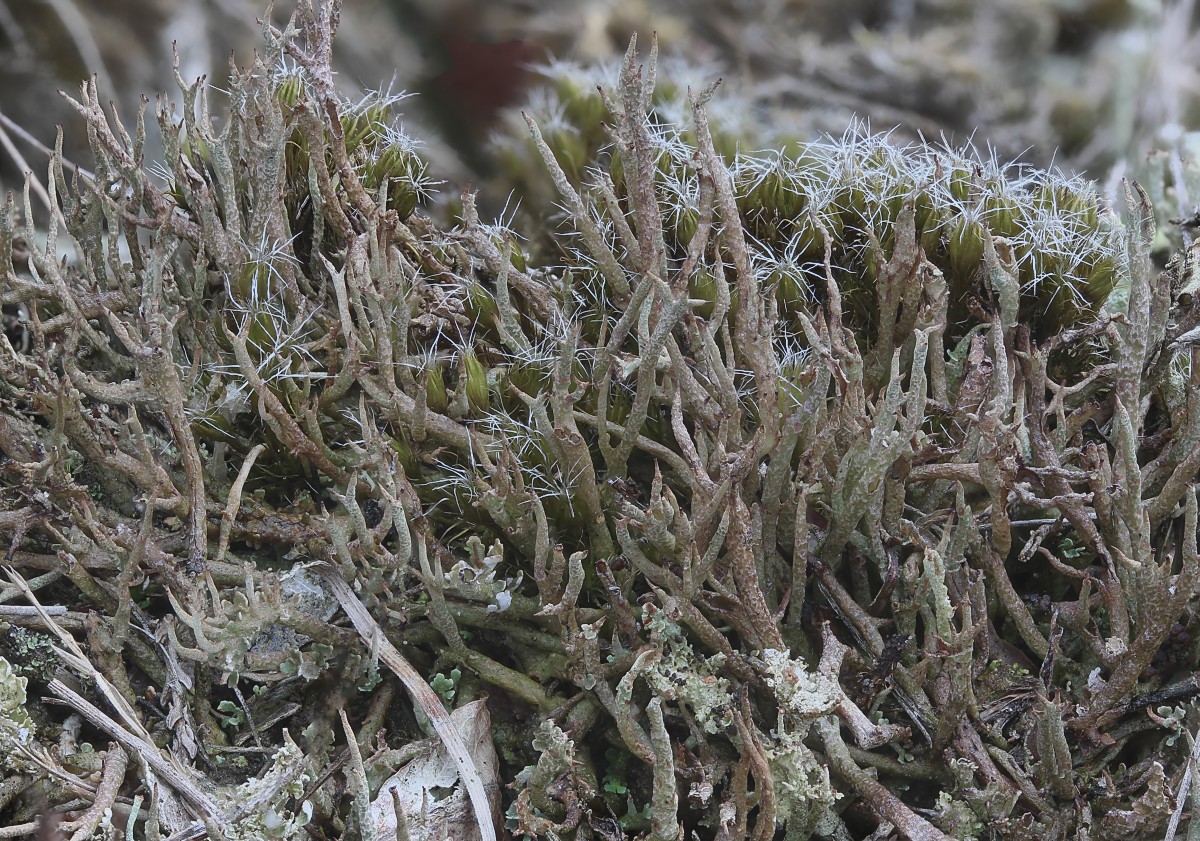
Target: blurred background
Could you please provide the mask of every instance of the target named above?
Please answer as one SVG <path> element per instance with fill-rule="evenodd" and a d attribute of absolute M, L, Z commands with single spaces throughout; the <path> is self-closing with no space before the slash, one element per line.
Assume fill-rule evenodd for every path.
<path fill-rule="evenodd" d="M 657 32 L 664 56 L 685 57 L 700 78 L 722 76 L 764 131 L 753 136 L 808 139 L 825 132 L 840 135 L 855 117 L 868 119 L 874 130 L 896 129 L 898 137 L 990 144 L 1000 157 L 1083 172 L 1110 190 L 1125 174 L 1190 166 L 1190 129 L 1200 127 L 1200 62 L 1193 0 L 560 0 L 345 0 L 339 43 L 340 81 L 349 95 L 381 87 L 420 93 L 404 103 L 406 131 L 425 142 L 436 175 L 453 183 L 486 183 L 497 167 L 489 138 L 497 125 L 547 77 L 530 68 L 554 58 L 584 63 L 608 61 L 623 51 L 631 34 Z M 172 44 L 176 42 L 183 78 L 202 76 L 221 89 L 231 59 L 245 66 L 262 38 L 255 20 L 266 13 L 263 0 L 0 0 L 0 112 L 42 143 L 52 146 L 57 123 L 66 127 L 66 156 L 88 165 L 83 125 L 56 90 L 74 93 L 85 74 L 96 72 L 101 95 L 131 121 L 141 97 L 172 90 Z M 0 181 L 7 190 L 19 186 L 22 167 L 6 150 L 0 154 Z M 9 131 L 10 138 L 31 168 L 42 171 L 46 156 Z M 272 14 L 284 22 L 291 4 L 281 0 Z"/>

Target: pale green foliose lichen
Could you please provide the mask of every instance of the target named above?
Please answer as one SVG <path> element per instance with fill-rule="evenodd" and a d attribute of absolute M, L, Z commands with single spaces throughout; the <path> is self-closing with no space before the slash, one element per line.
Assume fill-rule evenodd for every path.
<path fill-rule="evenodd" d="M 765 748 L 777 790 L 779 819 L 790 825 L 796 821 L 813 827 L 823 814 L 841 795 L 833 789 L 827 767 L 819 763 L 815 755 L 803 742 L 808 730 L 807 723 L 795 729 L 787 729 L 788 715 L 780 718 L 779 730 L 772 732 L 772 741 Z"/>
<path fill-rule="evenodd" d="M 0 649 L 7 649 L 13 658 L 10 663 L 19 675 L 37 680 L 48 681 L 60 662 L 54 651 L 54 640 L 46 633 L 24 627 L 11 627 L 0 644 Z"/>
<path fill-rule="evenodd" d="M 803 660 L 791 660 L 788 652 L 768 648 L 761 655 L 767 669 L 767 683 L 774 691 L 781 706 L 806 718 L 814 719 L 833 710 L 842 696 L 838 682 L 830 677 L 808 670 Z"/>
<path fill-rule="evenodd" d="M 487 550 L 476 536 L 468 539 L 468 557 L 457 561 L 444 576 L 447 587 L 462 597 L 488 603 L 487 609 L 489 613 L 506 611 L 511 605 L 513 591 L 522 583 L 520 574 L 513 579 L 497 578 L 497 569 L 504 560 L 502 545 L 497 541 Z"/>
<path fill-rule="evenodd" d="M 555 800 L 553 793 L 557 779 L 569 778 L 582 799 L 587 800 L 595 795 L 595 781 L 576 757 L 576 746 L 566 733 L 548 719 L 539 725 L 530 745 L 539 753 L 536 765 L 527 766 L 515 776 L 519 791 L 509 816 L 512 822 L 509 827 L 526 836 L 544 837 L 533 827 L 542 826 L 543 818 L 563 819 L 567 816 L 560 803 Z"/>
<path fill-rule="evenodd" d="M 518 782 L 541 790 L 560 774 L 570 772 L 575 762 L 575 745 L 560 728 L 551 721 L 545 721 L 538 727 L 537 734 L 531 742 L 532 747 L 539 752 L 539 759 L 536 766 L 529 766 L 518 775 Z"/>
<path fill-rule="evenodd" d="M 690 708 L 698 723 L 707 733 L 715 734 L 732 724 L 732 697 L 728 680 L 718 675 L 725 658 L 720 652 L 706 658 L 696 654 L 679 626 L 671 622 L 663 610 L 656 610 L 647 614 L 644 620 L 653 640 L 661 646 L 661 656 L 648 667 L 643 675 L 647 683 L 658 697 L 684 703 Z"/>
<path fill-rule="evenodd" d="M 310 778 L 307 774 L 296 773 L 297 768 L 304 766 L 305 754 L 284 730 L 284 745 L 277 751 L 268 770 L 260 777 L 250 779 L 236 788 L 228 799 L 229 808 L 247 815 L 235 824 L 225 829 L 225 837 L 231 841 L 256 841 L 260 839 L 292 839 L 301 837 L 303 828 L 312 817 L 313 805 L 306 800 L 293 807 L 288 802 L 301 797 Z"/>
<path fill-rule="evenodd" d="M 18 675 L 11 664 L 0 656 L 0 765 L 15 770 L 20 770 L 21 761 L 18 757 L 35 742 L 35 726 L 25 707 L 27 699 L 26 690 L 28 679 Z"/>
<path fill-rule="evenodd" d="M 936 809 L 939 814 L 939 824 L 947 828 L 953 828 L 955 838 L 960 838 L 964 841 L 973 841 L 986 830 L 986 826 L 972 810 L 968 804 L 956 798 L 949 792 L 943 791 L 938 796 Z"/>

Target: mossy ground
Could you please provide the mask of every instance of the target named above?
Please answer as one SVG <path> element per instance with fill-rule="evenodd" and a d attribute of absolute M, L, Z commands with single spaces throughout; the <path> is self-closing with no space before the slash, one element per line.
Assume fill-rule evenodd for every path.
<path fill-rule="evenodd" d="M 228 117 L 213 119 L 204 86 L 181 83 L 183 108 L 114 118 L 88 84 L 74 106 L 89 128 L 91 172 L 52 156 L 44 220 L 31 187 L 0 210 L 0 298 L 23 313 L 0 344 L 0 521 L 10 569 L 0 594 L 0 816 L 19 834 L 49 805 L 70 837 L 379 838 L 387 780 L 440 760 L 420 806 L 400 813 L 409 837 L 650 838 L 1144 838 L 1189 820 L 1196 712 L 1197 477 L 1200 473 L 1200 352 L 1185 337 L 1200 318 L 1180 231 L 1159 239 L 1153 212 L 1184 182 L 1129 185 L 1113 207 L 1088 182 L 947 145 L 911 144 L 856 128 L 829 139 L 792 138 L 767 151 L 743 112 L 633 45 L 597 94 L 564 69 L 501 147 L 521 213 L 485 223 L 474 192 L 439 199 L 437 173 L 399 122 L 403 101 L 381 92 L 347 101 L 332 85 L 333 5 L 307 4 L 230 83 Z M 447 711 L 484 699 L 492 736 L 466 745 Z M 167 152 L 152 172 L 144 158 L 148 116 Z"/>

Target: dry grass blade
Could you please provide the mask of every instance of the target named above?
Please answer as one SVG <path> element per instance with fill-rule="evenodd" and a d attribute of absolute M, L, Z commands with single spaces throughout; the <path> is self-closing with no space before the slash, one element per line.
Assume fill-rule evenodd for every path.
<path fill-rule="evenodd" d="M 121 718 L 125 728 L 133 732 L 141 742 L 150 743 L 150 735 L 143 727 L 138 716 L 118 690 L 110 682 L 91 662 L 76 640 L 52 619 L 47 609 L 42 606 L 24 578 L 14 569 L 6 567 L 7 576 L 37 612 L 46 628 L 54 634 L 62 644 L 62 648 L 55 647 L 55 653 L 69 666 L 82 676 L 93 681 Z"/>
<path fill-rule="evenodd" d="M 54 651 L 66 664 L 84 677 L 90 679 L 119 714 L 121 722 L 115 720 L 57 679 L 48 684 L 49 690 L 93 725 L 107 733 L 127 751 L 141 758 L 203 815 L 216 816 L 221 810 L 215 801 L 201 789 L 178 762 L 163 756 L 125 699 L 89 659 L 76 640 L 56 623 L 42 606 L 22 576 L 12 568 L 7 568 L 8 578 L 21 592 L 39 614 L 45 627 L 57 637 L 63 647 L 54 646 Z"/>
<path fill-rule="evenodd" d="M 219 816 L 221 811 L 215 800 L 203 791 L 171 762 L 165 759 L 154 744 L 137 737 L 60 681 L 54 680 L 48 684 L 49 690 L 77 712 L 91 724 L 107 733 L 125 749 L 145 760 L 147 764 L 204 816 L 212 817 Z"/>
<path fill-rule="evenodd" d="M 416 703 L 429 718 L 443 744 L 457 767 L 473 806 L 482 841 L 495 841 L 496 835 L 487 798 L 480 775 L 462 738 L 438 696 L 405 658 L 385 637 L 382 629 L 338 572 L 326 564 L 317 564 L 314 569 L 329 586 L 342 608 L 369 649 L 378 650 L 380 659 L 397 675 Z"/>

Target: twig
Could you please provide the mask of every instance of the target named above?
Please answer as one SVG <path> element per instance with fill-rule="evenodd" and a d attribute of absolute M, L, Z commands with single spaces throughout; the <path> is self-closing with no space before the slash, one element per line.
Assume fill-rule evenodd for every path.
<path fill-rule="evenodd" d="M 76 827 L 69 841 L 85 841 L 100 824 L 115 802 L 120 786 L 123 781 L 128 763 L 127 754 L 118 746 L 111 743 L 103 763 L 102 774 L 93 805 L 75 822 Z"/>
<path fill-rule="evenodd" d="M 203 816 L 221 816 L 221 811 L 215 800 L 203 791 L 173 763 L 164 758 L 154 744 L 134 735 L 56 678 L 48 684 L 48 689 L 68 706 L 74 709 L 91 724 L 107 733 L 128 751 L 144 759 L 147 765 L 182 795 Z"/>
<path fill-rule="evenodd" d="M 830 715 L 817 720 L 815 727 L 822 740 L 833 770 L 853 787 L 868 807 L 881 821 L 885 820 L 895 825 L 903 835 L 914 841 L 952 841 L 949 837 L 914 812 L 886 788 L 861 769 L 852 759 L 840 734 L 837 719 Z"/>
<path fill-rule="evenodd" d="M 146 744 L 152 744 L 149 734 L 142 725 L 139 717 L 123 696 L 104 675 L 91 662 L 76 640 L 54 621 L 29 588 L 24 578 L 11 567 L 6 567 L 5 571 L 12 583 L 18 587 L 37 612 L 46 628 L 58 638 L 63 648 L 55 646 L 54 651 L 66 664 L 84 677 L 94 681 L 97 687 L 120 716 L 125 726 Z"/>
<path fill-rule="evenodd" d="M 39 616 L 43 610 L 46 615 L 53 616 L 61 616 L 68 613 L 68 609 L 64 606 L 43 606 L 39 612 L 38 607 L 14 605 L 0 605 L 0 618 L 18 617 Z"/>

